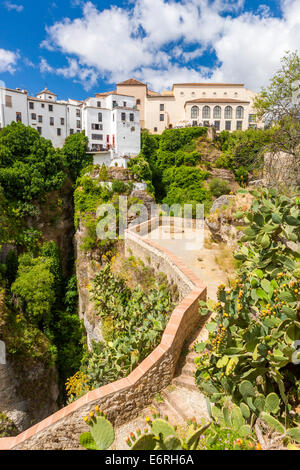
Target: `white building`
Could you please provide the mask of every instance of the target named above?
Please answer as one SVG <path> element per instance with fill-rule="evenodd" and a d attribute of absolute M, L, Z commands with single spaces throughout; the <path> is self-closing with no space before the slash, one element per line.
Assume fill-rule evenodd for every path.
<path fill-rule="evenodd" d="M 84 101 L 73 100 L 63 101 L 58 101 L 55 94 L 45 89 L 35 97 L 29 96 L 27 90 L 0 88 L 0 129 L 14 121 L 19 121 L 36 129 L 44 137 L 51 140 L 55 148 L 62 147 L 67 136 L 84 131 L 89 140 L 89 151 L 94 154 L 94 163 L 104 163 L 109 166 L 117 164 L 127 167 L 127 159 L 137 155 L 140 150 L 140 124 L 139 111 L 135 108 L 135 97 L 113 93 L 97 94 L 95 98 L 89 98 Z"/>

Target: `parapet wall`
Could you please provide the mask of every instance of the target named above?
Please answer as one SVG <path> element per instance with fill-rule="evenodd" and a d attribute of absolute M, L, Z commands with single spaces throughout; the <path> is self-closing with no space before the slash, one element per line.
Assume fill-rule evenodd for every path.
<path fill-rule="evenodd" d="M 170 280 L 178 285 L 182 300 L 172 313 L 159 346 L 127 377 L 89 392 L 78 400 L 60 410 L 16 437 L 0 439 L 0 450 L 53 450 L 80 449 L 79 439 L 81 433 L 88 430 L 88 426 L 84 423 L 83 418 L 96 404 L 107 413 L 108 417 L 116 426 L 135 418 L 143 408 L 148 405 L 155 394 L 170 384 L 184 343 L 190 335 L 201 323 L 201 318 L 198 312 L 200 299 L 206 300 L 206 288 L 200 280 L 172 253 L 153 242 L 142 237 L 150 226 L 157 227 L 160 223 L 158 217 L 126 231 L 126 252 L 143 259 L 160 271 L 165 273 Z"/>

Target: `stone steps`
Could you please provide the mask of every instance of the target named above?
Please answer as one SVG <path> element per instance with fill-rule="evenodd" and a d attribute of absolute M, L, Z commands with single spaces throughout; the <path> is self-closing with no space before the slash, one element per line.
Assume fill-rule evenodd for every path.
<path fill-rule="evenodd" d="M 196 368 L 194 363 L 187 362 L 183 367 L 181 371 L 181 374 L 185 376 L 188 376 L 194 378 L 195 373 L 196 369 Z"/>
<path fill-rule="evenodd" d="M 195 386 L 195 381 L 193 377 L 188 376 L 184 375 L 181 375 L 173 379 L 173 384 L 178 386 L 186 388 L 193 391 L 197 391 L 198 389 L 196 385 Z"/>

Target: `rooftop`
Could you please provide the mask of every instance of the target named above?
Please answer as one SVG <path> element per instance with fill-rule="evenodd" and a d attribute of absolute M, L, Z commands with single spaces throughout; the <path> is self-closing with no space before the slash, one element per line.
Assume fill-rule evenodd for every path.
<path fill-rule="evenodd" d="M 127 80 L 119 83 L 118 82 L 117 86 L 126 86 L 130 85 L 137 86 L 147 86 L 147 85 L 135 79 L 131 78 Z"/>
<path fill-rule="evenodd" d="M 53 93 L 45 87 L 45 89 L 36 95 L 36 96 L 46 93 L 44 94 L 49 94 L 54 96 L 58 96 L 57 95 Z"/>

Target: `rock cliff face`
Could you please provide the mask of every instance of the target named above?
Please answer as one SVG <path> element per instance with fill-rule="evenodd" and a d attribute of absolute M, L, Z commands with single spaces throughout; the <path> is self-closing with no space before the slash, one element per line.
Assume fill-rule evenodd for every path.
<path fill-rule="evenodd" d="M 94 249 L 87 252 L 81 249 L 84 238 L 87 233 L 87 229 L 81 219 L 75 235 L 74 240 L 76 263 L 76 274 L 78 283 L 79 301 L 79 317 L 83 320 L 87 335 L 87 343 L 90 350 L 92 346 L 92 341 L 98 342 L 103 340 L 102 327 L 101 322 L 96 313 L 91 297 L 90 289 L 93 280 L 101 268 L 102 262 L 102 257 L 100 250 Z M 151 215 L 152 205 L 154 205 L 154 199 L 146 191 L 139 189 L 134 189 L 129 197 L 136 197 L 140 202 L 146 206 L 148 213 L 148 219 Z M 108 168 L 110 178 L 116 178 L 127 183 L 133 179 L 129 171 L 121 168 Z M 123 242 L 119 240 L 118 245 L 118 251 L 123 251 Z M 128 217 L 128 224 L 134 222 L 135 217 Z M 94 170 L 92 177 L 98 178 L 97 170 Z"/>
<path fill-rule="evenodd" d="M 96 315 L 89 288 L 98 271 L 101 269 L 101 255 L 97 250 L 93 250 L 86 252 L 81 249 L 84 237 L 86 234 L 87 230 L 81 220 L 80 222 L 74 239 L 76 263 L 76 273 L 78 284 L 78 290 L 79 298 L 78 311 L 80 318 L 84 321 L 84 325 L 86 330 L 88 347 L 91 349 L 92 341 L 98 342 L 103 340 L 100 322 Z"/>
<path fill-rule="evenodd" d="M 72 242 L 74 234 L 74 222 L 73 215 L 74 211 L 73 206 L 73 187 L 70 181 L 67 180 L 65 184 L 60 190 L 48 193 L 46 199 L 40 203 L 36 205 L 39 214 L 34 218 L 28 218 L 27 222 L 29 227 L 32 227 L 41 232 L 44 241 L 55 241 L 59 247 L 61 255 L 63 272 L 66 274 L 69 260 L 73 249 Z"/>
<path fill-rule="evenodd" d="M 55 368 L 46 369 L 43 364 L 34 363 L 25 365 L 23 369 L 8 358 L 7 364 L 0 365 L 0 413 L 2 413 L 12 420 L 18 431 L 21 432 L 27 429 L 32 425 L 42 420 L 51 414 L 58 410 L 57 401 L 59 393 L 57 382 L 57 374 Z"/>

